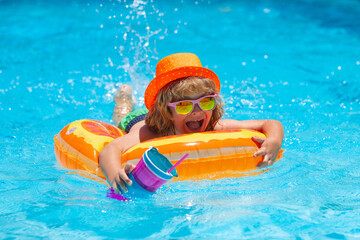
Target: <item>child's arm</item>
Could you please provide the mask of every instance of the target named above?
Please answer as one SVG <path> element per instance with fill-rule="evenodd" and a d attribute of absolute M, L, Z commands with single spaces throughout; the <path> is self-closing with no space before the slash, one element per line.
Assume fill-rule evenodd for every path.
<path fill-rule="evenodd" d="M 260 149 L 254 154 L 254 158 L 255 157 L 263 155 L 264 157 L 262 165 L 270 165 L 274 162 L 281 147 L 284 135 L 283 125 L 277 120 L 252 120 L 240 121 L 228 119 L 224 120 L 220 120 L 218 124 L 216 125 L 215 130 L 228 130 L 249 129 L 258 131 L 264 133 L 268 138 L 254 137 L 251 139 L 257 144 Z"/>
<path fill-rule="evenodd" d="M 137 133 L 130 133 L 116 139 L 111 142 L 105 146 L 102 150 L 99 155 L 99 163 L 101 170 L 106 177 L 110 185 L 116 193 L 120 193 L 120 188 L 126 192 L 127 190 L 125 183 L 131 186 L 132 184 L 131 180 L 129 179 L 127 175 L 134 166 L 135 165 L 130 164 L 126 164 L 125 168 L 122 168 L 121 163 L 121 155 L 127 150 L 136 144 L 140 143 L 138 131 Z"/>

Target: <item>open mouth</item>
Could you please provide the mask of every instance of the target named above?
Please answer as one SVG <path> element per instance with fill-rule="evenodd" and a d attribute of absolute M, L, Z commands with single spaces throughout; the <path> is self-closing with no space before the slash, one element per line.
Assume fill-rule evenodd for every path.
<path fill-rule="evenodd" d="M 204 122 L 204 119 L 199 119 L 201 120 L 190 121 L 186 122 L 186 126 L 191 130 L 195 131 L 200 130 Z"/>

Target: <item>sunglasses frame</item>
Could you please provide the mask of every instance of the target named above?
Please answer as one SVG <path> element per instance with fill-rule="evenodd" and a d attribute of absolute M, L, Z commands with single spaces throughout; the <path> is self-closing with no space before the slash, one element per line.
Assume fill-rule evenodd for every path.
<path fill-rule="evenodd" d="M 174 107 L 175 109 L 176 114 L 180 116 L 185 116 L 191 114 L 193 111 L 196 103 L 202 111 L 213 111 L 211 110 L 215 109 L 217 102 L 217 94 L 213 94 L 211 95 L 207 95 L 194 100 L 183 100 L 175 102 L 168 103 L 167 106 Z M 192 102 L 192 108 L 190 112 L 186 114 L 183 115 L 178 113 L 176 109 L 176 105 L 179 103 L 184 102 L 187 101 Z M 214 97 L 215 103 L 213 108 L 209 110 L 204 110 L 200 105 L 200 100 L 204 99 L 202 98 L 206 98 L 209 97 Z"/>

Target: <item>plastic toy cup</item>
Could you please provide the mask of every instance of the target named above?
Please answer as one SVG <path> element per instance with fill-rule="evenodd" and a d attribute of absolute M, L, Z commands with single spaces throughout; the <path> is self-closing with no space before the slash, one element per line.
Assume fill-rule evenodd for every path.
<path fill-rule="evenodd" d="M 168 169 L 169 171 L 173 165 L 164 155 L 160 154 L 156 148 L 151 147 L 147 150 L 146 150 L 142 157 L 136 166 L 129 175 L 129 177 L 133 182 L 133 187 L 137 188 L 136 183 L 146 190 L 150 192 L 154 192 L 173 177 L 178 177 L 177 173 L 175 169 L 168 173 Z"/>

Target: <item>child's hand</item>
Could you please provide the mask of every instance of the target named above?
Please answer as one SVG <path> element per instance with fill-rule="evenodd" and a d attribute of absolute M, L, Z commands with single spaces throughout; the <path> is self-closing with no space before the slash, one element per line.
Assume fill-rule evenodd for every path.
<path fill-rule="evenodd" d="M 262 164 L 261 162 L 258 167 L 262 167 L 269 166 L 273 164 L 276 158 L 281 147 L 281 142 L 279 145 L 278 141 L 274 140 L 270 138 L 256 137 L 252 137 L 253 142 L 260 148 L 255 154 L 254 152 L 254 157 L 263 156 L 264 156 Z"/>
<path fill-rule="evenodd" d="M 120 194 L 122 190 L 125 194 L 128 190 L 126 186 L 126 185 L 130 186 L 132 185 L 132 181 L 128 178 L 128 174 L 129 174 L 131 170 L 135 168 L 135 165 L 131 163 L 126 163 L 125 168 L 123 169 L 121 168 L 115 176 L 110 185 L 115 190 L 113 191 L 117 194 Z"/>

